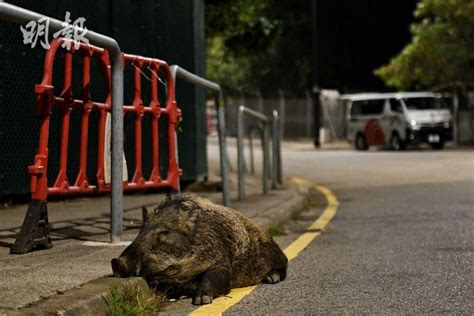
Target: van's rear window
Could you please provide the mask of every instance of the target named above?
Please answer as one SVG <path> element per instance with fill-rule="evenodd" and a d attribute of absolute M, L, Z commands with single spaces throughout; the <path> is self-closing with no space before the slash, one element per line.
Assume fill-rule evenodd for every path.
<path fill-rule="evenodd" d="M 351 115 L 371 115 L 380 114 L 383 112 L 384 108 L 385 99 L 379 99 L 377 100 L 366 100 L 354 101 L 352 104 L 351 111 Z"/>

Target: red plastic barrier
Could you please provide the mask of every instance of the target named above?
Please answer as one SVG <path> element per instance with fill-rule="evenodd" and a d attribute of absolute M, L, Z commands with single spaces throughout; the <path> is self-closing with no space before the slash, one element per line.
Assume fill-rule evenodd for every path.
<path fill-rule="evenodd" d="M 135 93 L 132 105 L 124 105 L 125 116 L 128 113 L 134 113 L 135 117 L 135 170 L 132 181 L 126 185 L 126 189 L 133 188 L 139 188 L 167 186 L 177 190 L 179 189 L 179 177 L 181 172 L 178 167 L 176 154 L 177 150 L 176 137 L 176 125 L 181 115 L 181 111 L 178 109 L 175 98 L 175 89 L 174 80 L 170 69 L 167 63 L 161 60 L 148 58 L 135 55 L 123 54 L 123 61 L 124 65 L 131 63 L 134 67 L 134 89 Z M 147 180 L 144 177 L 142 170 L 142 122 L 144 115 L 150 115 L 152 119 L 152 162 L 153 166 L 151 174 Z M 168 115 L 168 172 L 167 179 L 161 179 L 159 172 L 159 136 L 158 129 L 159 119 L 161 115 Z M 151 92 L 151 99 L 149 105 L 145 106 L 142 100 L 141 77 L 146 68 L 150 72 Z M 158 100 L 158 87 L 159 81 L 158 73 L 162 69 L 166 75 L 167 99 L 165 108 L 161 107 Z"/>
<path fill-rule="evenodd" d="M 104 159 L 105 133 L 107 112 L 111 111 L 111 79 L 109 55 L 105 49 L 90 45 L 80 44 L 79 49 L 75 50 L 72 44 L 70 50 L 64 50 L 65 59 L 64 66 L 64 85 L 60 94 L 55 97 L 52 82 L 54 59 L 63 42 L 70 40 L 61 38 L 52 41 L 50 49 L 46 53 L 42 83 L 35 86 L 36 102 L 36 108 L 41 117 L 38 149 L 33 165 L 27 169 L 31 177 L 30 188 L 33 200 L 47 200 L 47 196 L 106 192 L 110 191 L 110 185 L 105 183 Z M 175 129 L 181 113 L 177 106 L 175 99 L 174 81 L 169 67 L 165 61 L 124 54 L 123 59 L 124 64 L 131 62 L 135 65 L 134 79 L 135 97 L 132 105 L 124 105 L 124 114 L 133 113 L 135 117 L 135 172 L 131 182 L 123 181 L 124 190 L 136 190 L 150 188 L 168 187 L 175 190 L 179 190 L 179 177 L 181 172 L 178 167 L 176 155 L 176 142 Z M 59 167 L 58 175 L 49 175 L 55 177 L 54 186 L 48 187 L 48 151 L 49 128 L 53 107 L 59 107 L 61 115 L 61 129 Z M 81 110 L 79 171 L 72 185 L 67 177 L 68 154 L 70 123 L 70 115 L 73 110 Z M 97 163 L 97 185 L 91 185 L 86 175 L 89 121 L 90 111 L 99 111 Z M 142 120 L 145 115 L 150 115 L 152 119 L 152 153 L 153 168 L 150 177 L 145 178 L 142 171 Z M 168 115 L 168 172 L 166 180 L 161 178 L 159 172 L 159 134 L 158 123 L 161 115 Z M 93 101 L 90 94 L 90 79 L 91 61 L 94 57 L 97 60 L 107 88 L 107 97 L 105 103 Z M 71 87 L 72 77 L 73 55 L 80 52 L 83 61 L 82 92 L 79 99 L 74 98 Z M 147 107 L 143 104 L 141 96 L 141 72 L 143 67 L 147 67 L 151 73 L 151 102 Z M 158 101 L 158 72 L 161 68 L 167 75 L 167 98 L 166 107 L 162 108 Z"/>

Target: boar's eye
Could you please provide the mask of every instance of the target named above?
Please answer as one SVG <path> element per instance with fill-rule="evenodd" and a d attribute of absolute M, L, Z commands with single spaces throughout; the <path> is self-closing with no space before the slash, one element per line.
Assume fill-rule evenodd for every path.
<path fill-rule="evenodd" d="M 169 230 L 165 229 L 164 229 L 159 232 L 161 236 L 162 235 L 168 235 L 169 234 Z"/>

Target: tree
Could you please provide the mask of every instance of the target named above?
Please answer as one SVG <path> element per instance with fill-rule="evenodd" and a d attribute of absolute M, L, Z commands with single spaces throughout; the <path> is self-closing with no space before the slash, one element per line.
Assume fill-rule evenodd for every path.
<path fill-rule="evenodd" d="M 374 73 L 383 79 L 387 85 L 401 90 L 444 87 L 455 86 L 465 92 L 469 88 L 474 87 L 474 0 L 422 0 L 418 4 L 414 14 L 417 21 L 411 25 L 412 41 L 395 57 L 388 64 L 377 69 Z"/>
<path fill-rule="evenodd" d="M 231 87 L 246 90 L 258 88 L 258 83 L 262 69 L 258 68 L 259 62 L 269 55 L 279 39 L 280 25 L 279 20 L 268 18 L 269 0 L 256 1 L 250 0 L 206 0 L 206 14 L 207 74 L 210 79 Z"/>
<path fill-rule="evenodd" d="M 310 0 L 206 0 L 206 8 L 207 74 L 209 78 L 229 87 L 251 92 L 260 89 L 264 94 L 276 95 L 278 89 L 283 89 L 285 93 L 301 95 L 309 86 L 311 49 L 311 21 Z"/>

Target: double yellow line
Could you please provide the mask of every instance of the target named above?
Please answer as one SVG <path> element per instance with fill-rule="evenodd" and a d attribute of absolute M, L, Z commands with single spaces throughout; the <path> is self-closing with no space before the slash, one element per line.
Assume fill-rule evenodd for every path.
<path fill-rule="evenodd" d="M 339 203 L 336 197 L 331 190 L 322 185 L 312 186 L 322 193 L 326 197 L 328 204 L 326 208 L 319 218 L 308 227 L 307 232 L 301 235 L 283 251 L 290 261 L 299 255 L 298 254 L 306 248 L 314 239 L 320 235 L 323 230 L 335 215 L 339 206 Z M 222 315 L 222 313 L 233 305 L 239 302 L 243 298 L 254 290 L 258 285 L 248 287 L 232 289 L 230 293 L 226 296 L 220 297 L 215 299 L 212 304 L 205 305 L 197 309 L 188 315 L 196 316 L 201 315 Z M 308 184 L 309 182 L 300 178 L 294 178 L 292 181 L 303 184 Z"/>

